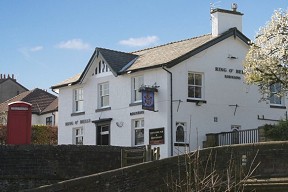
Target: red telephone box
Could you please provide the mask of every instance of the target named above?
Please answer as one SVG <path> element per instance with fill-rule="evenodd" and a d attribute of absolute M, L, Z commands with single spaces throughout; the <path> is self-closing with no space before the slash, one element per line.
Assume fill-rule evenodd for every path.
<path fill-rule="evenodd" d="M 9 102 L 8 107 L 7 136 L 7 144 L 30 144 L 31 142 L 31 122 L 32 114 L 31 110 L 32 104 L 20 101 L 16 102 L 10 103 Z"/>

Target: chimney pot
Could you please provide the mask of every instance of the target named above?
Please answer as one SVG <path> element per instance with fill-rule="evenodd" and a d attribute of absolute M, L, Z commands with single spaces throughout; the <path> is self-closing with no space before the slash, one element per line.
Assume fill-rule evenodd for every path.
<path fill-rule="evenodd" d="M 2 79 L 2 74 L 0 74 L 0 79 Z"/>
<path fill-rule="evenodd" d="M 6 75 L 4 73 L 4 79 L 6 79 Z"/>
<path fill-rule="evenodd" d="M 14 74 L 12 74 L 12 79 L 14 79 Z"/>
<path fill-rule="evenodd" d="M 232 3 L 231 7 L 232 9 L 232 11 L 236 12 L 237 11 L 237 7 L 238 7 L 236 3 Z"/>

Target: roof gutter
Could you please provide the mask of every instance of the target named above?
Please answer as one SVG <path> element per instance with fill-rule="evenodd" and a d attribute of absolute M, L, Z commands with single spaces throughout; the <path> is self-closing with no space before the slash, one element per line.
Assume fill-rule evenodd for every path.
<path fill-rule="evenodd" d="M 173 86 L 172 81 L 173 83 L 173 79 L 172 76 L 173 78 L 172 72 L 168 71 L 165 67 L 166 66 L 162 65 L 162 69 L 166 71 L 168 74 L 169 72 L 170 78 L 170 125 L 171 139 L 170 137 L 171 146 L 170 155 L 173 156 L 173 92 L 172 90 Z"/>

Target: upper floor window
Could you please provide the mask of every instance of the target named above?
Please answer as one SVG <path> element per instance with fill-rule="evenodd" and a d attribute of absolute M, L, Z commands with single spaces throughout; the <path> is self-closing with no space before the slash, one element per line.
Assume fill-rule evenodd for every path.
<path fill-rule="evenodd" d="M 46 125 L 52 125 L 52 116 L 48 116 L 50 117 L 46 117 Z"/>
<path fill-rule="evenodd" d="M 83 89 L 81 88 L 77 89 L 75 89 L 74 92 L 74 111 L 77 112 L 83 112 L 84 110 L 84 106 L 83 93 Z"/>
<path fill-rule="evenodd" d="M 281 91 L 281 84 L 279 83 L 274 83 L 276 84 L 272 84 L 270 87 L 270 104 L 275 105 L 284 105 L 283 97 L 277 94 Z"/>
<path fill-rule="evenodd" d="M 99 84 L 99 105 L 101 108 L 104 107 L 108 107 L 109 105 L 109 84 L 108 82 L 104 82 L 106 83 Z"/>
<path fill-rule="evenodd" d="M 203 99 L 203 74 L 201 73 L 189 72 L 188 75 L 188 97 L 190 98 L 199 99 Z"/>
<path fill-rule="evenodd" d="M 143 76 L 135 76 L 137 77 L 133 77 L 132 80 L 132 102 L 140 102 L 142 99 L 142 95 L 140 91 L 139 93 L 139 88 L 144 84 L 144 80 Z"/>

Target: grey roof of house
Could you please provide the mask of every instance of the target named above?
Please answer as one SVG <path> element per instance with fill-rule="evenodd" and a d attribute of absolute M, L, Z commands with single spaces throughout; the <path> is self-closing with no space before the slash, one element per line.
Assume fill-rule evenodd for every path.
<path fill-rule="evenodd" d="M 54 95 L 48 92 L 37 88 L 30 91 L 26 91 L 0 104 L 0 112 L 4 111 L 8 111 L 8 104 L 14 102 L 19 101 L 23 101 L 32 104 L 32 113 L 37 114 L 41 114 L 47 112 L 57 111 L 58 109 L 58 101 L 57 96 Z"/>
<path fill-rule="evenodd" d="M 249 44 L 250 39 L 243 34 L 235 28 L 231 28 L 219 36 L 214 37 L 210 34 L 200 36 L 175 42 L 173 42 L 159 46 L 154 47 L 137 51 L 131 53 L 127 53 L 106 49 L 100 48 L 96 48 L 96 49 L 81 75 L 77 75 L 59 84 L 55 85 L 50 88 L 55 89 L 71 84 L 75 84 L 81 81 L 84 77 L 92 63 L 91 61 L 95 54 L 97 55 L 97 50 L 101 53 L 112 71 L 118 75 L 126 73 L 129 71 L 135 71 L 148 69 L 160 67 L 164 66 L 168 68 L 172 67 L 183 61 L 204 50 L 227 38 L 232 36 L 237 37 L 247 44 Z"/>

